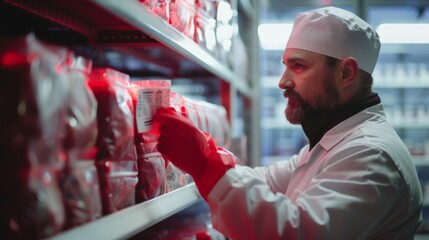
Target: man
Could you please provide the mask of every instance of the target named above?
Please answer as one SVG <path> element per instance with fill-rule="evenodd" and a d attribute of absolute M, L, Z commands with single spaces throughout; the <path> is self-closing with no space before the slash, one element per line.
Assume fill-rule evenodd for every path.
<path fill-rule="evenodd" d="M 407 149 L 386 119 L 379 97 L 371 91 L 372 81 L 371 75 L 378 57 L 380 46 L 378 35 L 366 22 L 350 12 L 332 7 L 327 7 L 299 14 L 295 19 L 294 26 L 282 59 L 286 67 L 279 85 L 288 101 L 285 113 L 287 120 L 294 124 L 301 124 L 310 143 L 289 160 L 278 162 L 270 166 L 253 168 L 235 165 L 229 152 L 217 147 L 211 138 L 197 129 L 187 120 L 170 109 L 162 109 L 153 117 L 160 125 L 160 135 L 158 149 L 165 157 L 192 176 L 201 194 L 209 206 L 214 227 L 231 239 L 412 239 L 421 221 L 422 195 L 413 161 Z"/>

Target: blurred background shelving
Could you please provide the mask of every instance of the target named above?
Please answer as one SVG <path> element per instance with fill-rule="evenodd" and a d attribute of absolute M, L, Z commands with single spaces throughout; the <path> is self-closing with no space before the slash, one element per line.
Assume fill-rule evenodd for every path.
<path fill-rule="evenodd" d="M 319 7 L 331 5 L 347 9 L 355 13 L 368 22 L 379 31 L 382 44 L 379 60 L 373 73 L 374 81 L 373 89 L 380 95 L 387 117 L 406 144 L 413 156 L 425 196 L 424 216 L 426 227 L 429 222 L 429 100 L 429 7 L 429 1 L 408 1 L 394 0 L 390 1 L 376 0 L 358 0 L 298 1 L 294 0 L 284 1 L 269 0 L 261 2 L 259 22 L 260 52 L 260 71 L 261 155 L 261 164 L 265 165 L 277 161 L 287 159 L 308 142 L 300 126 L 294 126 L 288 123 L 282 113 L 287 103 L 277 85 L 285 68 L 281 63 L 281 58 L 295 15 L 299 12 Z M 389 24 L 419 24 L 422 30 L 412 33 L 412 25 L 398 25 L 390 32 L 384 30 Z M 285 37 L 274 39 L 267 34 L 274 25 L 274 31 L 285 31 Z"/>

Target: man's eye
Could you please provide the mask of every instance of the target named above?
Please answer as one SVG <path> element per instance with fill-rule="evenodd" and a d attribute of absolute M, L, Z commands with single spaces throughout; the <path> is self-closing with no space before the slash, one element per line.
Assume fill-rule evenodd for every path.
<path fill-rule="evenodd" d="M 297 63 L 295 63 L 294 66 L 293 66 L 296 71 L 304 70 L 305 68 L 305 66 L 301 64 Z"/>

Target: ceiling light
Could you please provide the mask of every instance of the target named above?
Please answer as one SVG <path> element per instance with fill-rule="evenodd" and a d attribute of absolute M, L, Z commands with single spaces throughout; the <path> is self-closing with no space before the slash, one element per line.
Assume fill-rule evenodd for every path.
<path fill-rule="evenodd" d="M 284 50 L 287 42 L 291 33 L 293 25 L 292 23 L 269 23 L 265 24 L 260 24 L 258 27 L 258 34 L 260 41 L 261 47 L 266 50 Z"/>
<path fill-rule="evenodd" d="M 429 44 L 429 24 L 419 23 L 412 23 L 414 24 L 406 23 L 387 23 L 385 24 L 380 24 L 377 28 L 377 33 L 379 34 L 380 40 L 382 44 Z"/>

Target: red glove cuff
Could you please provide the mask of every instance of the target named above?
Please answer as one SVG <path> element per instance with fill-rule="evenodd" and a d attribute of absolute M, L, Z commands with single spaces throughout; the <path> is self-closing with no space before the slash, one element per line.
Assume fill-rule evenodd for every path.
<path fill-rule="evenodd" d="M 196 184 L 202 197 L 206 200 L 208 195 L 212 189 L 219 180 L 226 172 L 228 170 L 235 167 L 235 161 L 232 153 L 222 148 L 218 148 L 213 138 L 208 134 L 208 142 L 210 150 L 210 155 L 208 156 L 206 168 L 199 174 L 193 177 L 194 181 Z"/>

